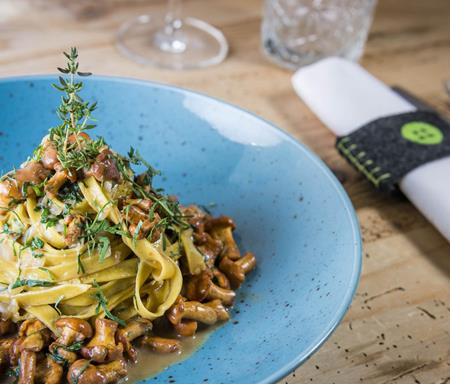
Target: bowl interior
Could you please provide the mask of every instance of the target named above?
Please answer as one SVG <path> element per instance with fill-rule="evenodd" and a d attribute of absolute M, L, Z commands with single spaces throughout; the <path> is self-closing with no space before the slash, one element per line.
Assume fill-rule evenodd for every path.
<path fill-rule="evenodd" d="M 99 100 L 99 108 L 95 113 L 98 123 L 97 135 L 103 136 L 117 151 L 125 153 L 131 145 L 164 174 L 156 182 L 186 204 L 195 202 L 207 206 L 213 213 L 230 215 L 237 222 L 237 235 L 243 250 L 252 250 L 260 263 L 240 290 L 233 315 L 233 319 L 214 333 L 203 347 L 186 361 L 175 365 L 149 382 L 166 382 L 170 379 L 187 384 L 204 382 L 217 383 L 269 383 L 284 375 L 309 356 L 326 338 L 338 323 L 348 307 L 358 280 L 360 265 L 360 242 L 358 226 L 349 200 L 336 180 L 319 159 L 289 137 L 266 122 L 237 108 L 207 97 L 179 89 L 139 81 L 94 77 L 86 80 L 83 98 Z M 53 77 L 36 77 L 0 80 L 0 171 L 4 172 L 24 161 L 49 128 L 57 124 L 55 109 L 59 102 L 59 93 L 50 87 Z"/>

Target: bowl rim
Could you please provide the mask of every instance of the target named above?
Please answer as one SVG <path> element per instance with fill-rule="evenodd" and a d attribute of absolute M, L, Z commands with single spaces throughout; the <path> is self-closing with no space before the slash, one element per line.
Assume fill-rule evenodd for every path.
<path fill-rule="evenodd" d="M 310 160 L 319 168 L 331 184 L 342 202 L 350 220 L 353 239 L 353 249 L 354 259 L 351 277 L 342 302 L 327 326 L 311 343 L 310 347 L 305 349 L 294 358 L 279 368 L 270 375 L 254 384 L 272 384 L 288 375 L 295 369 L 310 358 L 328 339 L 343 319 L 351 304 L 359 283 L 362 266 L 362 241 L 359 221 L 352 203 L 345 189 L 321 158 L 305 145 L 270 121 L 246 109 L 216 97 L 210 96 L 205 93 L 196 91 L 181 87 L 153 81 L 121 76 L 94 75 L 83 80 L 88 81 L 113 82 L 134 84 L 166 90 L 179 93 L 225 105 L 247 115 L 253 119 L 264 123 L 265 128 L 277 134 L 281 139 L 286 140 L 299 150 L 305 153 Z M 0 77 L 0 84 L 39 80 L 53 81 L 60 75 L 56 74 L 37 74 L 6 77 Z"/>

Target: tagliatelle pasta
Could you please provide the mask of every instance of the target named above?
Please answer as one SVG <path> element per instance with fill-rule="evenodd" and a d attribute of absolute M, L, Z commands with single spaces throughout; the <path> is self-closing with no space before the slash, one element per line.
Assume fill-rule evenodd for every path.
<path fill-rule="evenodd" d="M 69 384 L 103 384 L 116 382 L 126 375 L 126 359 L 136 361 L 136 351 L 130 342 L 139 338 L 149 349 L 162 353 L 178 352 L 183 346 L 177 338 L 193 336 L 201 325 L 210 325 L 229 319 L 228 307 L 232 305 L 236 289 L 255 266 L 256 260 L 251 252 L 241 256 L 233 237 L 234 223 L 230 218 L 223 216 L 215 218 L 197 206 L 182 206 L 176 197 L 167 195 L 153 185 L 153 177 L 160 174 L 132 148 L 126 156 L 118 154 L 100 138 L 95 139 L 85 132 L 91 127 L 88 122 L 95 105 L 83 101 L 78 93 L 83 84 L 75 80 L 78 66 L 76 49 L 67 55 L 69 62 L 56 88 L 66 93 L 58 110 L 61 123 L 49 131 L 31 157 L 17 169 L 2 176 L 0 182 L 0 368 L 8 361 L 21 383 L 63 383 L 65 372 Z M 173 336 L 161 338 L 158 330 L 163 328 Z M 134 174 L 133 165 L 146 168 L 141 174 Z"/>
<path fill-rule="evenodd" d="M 90 206 L 77 204 L 77 215 L 88 214 L 91 208 L 99 221 L 109 221 L 113 224 L 119 224 L 124 230 L 124 234 L 113 239 L 108 239 L 110 250 L 108 256 L 100 259 L 98 247 L 90 251 L 85 243 L 80 243 L 71 248 L 67 247 L 64 237 L 64 230 L 58 231 L 57 226 L 47 226 L 42 219 L 43 209 L 39 207 L 35 196 L 28 196 L 25 202 L 6 214 L 2 220 L 3 225 L 20 228 L 22 236 L 34 234 L 43 242 L 36 261 L 24 265 L 22 260 L 32 257 L 32 248 L 27 245 L 27 239 L 13 241 L 7 233 L 0 234 L 3 243 L 2 248 L 11 247 L 10 252 L 1 254 L 4 268 L 0 271 L 0 282 L 11 285 L 23 283 L 24 291 L 16 294 L 7 289 L 0 293 L 0 302 L 17 301 L 19 307 L 31 313 L 36 313 L 37 318 L 47 323 L 49 318 L 40 318 L 40 313 L 28 308 L 47 304 L 54 305 L 59 302 L 60 316 L 67 315 L 84 318 L 102 314 L 94 312 L 97 304 L 91 293 L 98 289 L 93 284 L 107 283 L 100 286 L 109 304 L 119 305 L 122 300 L 126 300 L 130 295 L 117 295 L 117 291 L 109 289 L 111 286 L 134 285 L 134 298 L 139 315 L 152 320 L 163 315 L 166 310 L 173 304 L 181 291 L 182 279 L 180 270 L 176 263 L 159 248 L 148 240 L 134 238 L 126 232 L 126 225 L 114 201 L 108 199 L 101 185 L 91 176 L 79 183 L 82 196 Z M 140 289 L 147 283 L 154 280 L 167 286 L 167 294 L 163 297 L 159 296 L 160 303 L 153 298 L 151 308 L 146 307 L 145 297 L 152 294 L 147 291 L 143 296 Z M 11 313 L 11 317 L 18 317 L 19 313 Z M 67 314 L 64 308 L 70 308 Z"/>

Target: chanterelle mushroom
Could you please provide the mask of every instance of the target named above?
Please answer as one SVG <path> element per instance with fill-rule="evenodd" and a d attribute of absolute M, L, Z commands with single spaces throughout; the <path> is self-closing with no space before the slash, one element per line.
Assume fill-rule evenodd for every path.
<path fill-rule="evenodd" d="M 66 170 L 59 170 L 49 179 L 44 188 L 45 191 L 49 198 L 54 198 L 56 197 L 59 190 L 68 179 L 68 174 Z"/>
<path fill-rule="evenodd" d="M 149 211 L 153 203 L 149 200 L 142 200 L 132 199 L 127 201 L 127 211 L 125 215 L 127 221 L 129 225 L 129 229 L 130 233 L 135 234 L 138 239 L 142 239 L 152 232 L 151 241 L 156 241 L 160 236 L 160 231 L 155 226 L 161 219 L 157 212 L 152 213 L 153 218 L 150 220 Z"/>
<path fill-rule="evenodd" d="M 68 346 L 76 342 L 84 341 L 87 338 L 91 338 L 93 333 L 91 325 L 86 321 L 81 319 L 75 318 L 68 318 L 59 318 L 55 323 L 55 325 L 60 332 L 60 336 L 57 340 L 58 343 Z"/>
<path fill-rule="evenodd" d="M 10 357 L 9 352 L 12 345 L 16 339 L 16 338 L 12 337 L 11 338 L 1 339 L 0 342 L 0 370 L 5 367 L 9 365 Z"/>
<path fill-rule="evenodd" d="M 231 290 L 222 288 L 214 284 L 212 280 L 212 273 L 206 270 L 201 273 L 192 277 L 189 281 L 186 288 L 186 295 L 188 299 L 193 300 L 202 301 L 206 299 L 212 300 L 217 299 L 221 300 L 223 304 L 228 306 L 232 304 L 234 300 L 235 296 L 235 292 Z"/>
<path fill-rule="evenodd" d="M 204 305 L 211 308 L 216 312 L 218 322 L 219 321 L 228 321 L 230 318 L 230 316 L 226 308 L 225 308 L 220 300 L 216 299 L 206 303 Z"/>
<path fill-rule="evenodd" d="M 25 183 L 30 182 L 34 184 L 37 184 L 41 182 L 48 176 L 49 172 L 40 162 L 33 161 L 29 161 L 24 167 L 17 170 L 15 174 L 15 177 L 20 186 Z"/>
<path fill-rule="evenodd" d="M 88 338 L 92 337 L 93 332 L 90 324 L 84 320 L 76 318 L 59 318 L 55 323 L 60 335 L 55 342 L 50 345 L 49 350 L 52 354 L 61 357 L 61 363 L 72 363 L 77 359 L 77 355 L 74 351 L 70 351 L 67 347 L 70 347 L 76 343 L 81 342 Z"/>
<path fill-rule="evenodd" d="M 35 381 L 39 383 L 46 384 L 60 384 L 63 376 L 63 367 L 53 360 L 51 357 L 47 356 L 46 358 L 37 364 L 35 374 Z"/>
<path fill-rule="evenodd" d="M 112 181 L 119 182 L 121 178 L 121 175 L 118 169 L 112 153 L 109 149 L 105 148 L 100 153 L 96 158 L 90 169 L 90 173 L 100 182 L 107 181 Z"/>
<path fill-rule="evenodd" d="M 118 330 L 116 334 L 116 340 L 122 344 L 126 352 L 132 361 L 137 362 L 137 352 L 131 343 L 135 339 L 146 334 L 146 333 L 152 329 L 152 325 L 151 321 L 143 318 L 138 318 L 131 321 L 123 328 Z"/>
<path fill-rule="evenodd" d="M 184 312 L 184 306 L 185 300 L 182 296 L 178 296 L 175 302 L 169 309 L 166 313 L 166 316 L 170 322 L 173 326 L 179 336 L 183 336 L 185 337 L 194 335 L 196 331 L 198 326 L 197 321 L 191 320 L 183 320 Z"/>
<path fill-rule="evenodd" d="M 240 258 L 240 252 L 238 247 L 233 237 L 232 231 L 235 229 L 235 225 L 232 219 L 226 216 L 221 216 L 216 218 L 208 218 L 205 223 L 205 230 L 212 234 L 213 238 L 222 241 L 223 245 L 223 250 L 222 255 L 232 260 L 236 260 Z"/>
<path fill-rule="evenodd" d="M 66 229 L 65 233 L 64 240 L 67 246 L 70 246 L 77 243 L 82 233 L 82 226 L 84 218 L 78 214 L 72 214 L 65 217 L 64 222 Z"/>
<path fill-rule="evenodd" d="M 218 269 L 217 268 L 213 268 L 212 271 L 215 283 L 216 281 L 217 283 L 217 285 L 222 288 L 229 289 L 231 288 L 230 283 L 228 279 L 225 274 Z"/>
<path fill-rule="evenodd" d="M 217 217 L 208 217 L 205 222 L 205 231 L 209 231 L 213 229 L 224 228 L 230 227 L 233 231 L 234 230 L 236 226 L 233 220 L 233 219 L 228 216 L 221 216 Z"/>
<path fill-rule="evenodd" d="M 0 320 L 0 336 L 6 335 L 12 333 L 16 330 L 16 327 L 13 321 L 9 319 L 7 320 Z"/>
<path fill-rule="evenodd" d="M 149 347 L 155 352 L 165 354 L 170 353 L 181 352 L 181 344 L 179 340 L 165 338 L 153 336 L 145 336 L 142 340 L 141 344 Z"/>
<path fill-rule="evenodd" d="M 56 166 L 60 164 L 60 163 L 57 156 L 57 151 L 54 145 L 51 140 L 47 139 L 43 142 L 42 147 L 42 149 L 41 162 L 46 169 L 50 170 L 54 170 Z"/>
<path fill-rule="evenodd" d="M 217 258 L 222 252 L 224 247 L 222 241 L 215 239 L 209 234 L 206 232 L 201 233 L 203 234 L 198 235 L 194 234 L 194 238 L 196 239 L 196 245 L 199 251 L 204 255 L 206 264 L 209 268 L 213 267 Z"/>
<path fill-rule="evenodd" d="M 241 258 L 236 261 L 232 261 L 227 257 L 223 257 L 219 265 L 219 269 L 226 275 L 234 288 L 238 288 L 245 278 L 246 274 L 256 267 L 256 258 L 252 253 L 248 252 Z"/>
<path fill-rule="evenodd" d="M 12 366 L 17 365 L 19 355 L 20 353 L 20 361 L 19 384 L 33 384 L 36 371 L 37 353 L 47 346 L 50 340 L 51 334 L 50 330 L 40 321 L 35 319 L 30 320 L 25 320 L 21 325 L 18 332 L 19 338 L 10 346 L 10 361 Z"/>
<path fill-rule="evenodd" d="M 209 325 L 215 324 L 218 320 L 218 315 L 214 306 L 209 306 L 201 303 L 197 301 L 185 301 L 183 298 L 179 297 L 173 306 L 168 311 L 167 317 L 172 324 L 176 325 L 180 323 L 182 319 L 186 319 L 193 320 Z"/>
<path fill-rule="evenodd" d="M 51 335 L 50 330 L 46 328 L 44 324 L 38 320 L 25 320 L 19 328 L 18 334 L 19 338 L 15 340 L 10 349 L 10 355 L 11 365 L 17 365 L 17 362 L 22 351 L 26 350 L 34 352 L 39 352 L 49 343 Z"/>
<path fill-rule="evenodd" d="M 0 182 L 0 214 L 3 214 L 5 212 L 4 209 L 8 209 L 11 202 L 15 200 L 19 200 L 23 198 L 18 183 L 15 179 L 10 179 L 8 178 Z"/>
<path fill-rule="evenodd" d="M 198 325 L 197 321 L 189 320 L 183 320 L 173 326 L 178 336 L 187 337 L 195 335 Z"/>
<path fill-rule="evenodd" d="M 102 318 L 97 318 L 95 322 L 95 327 L 96 331 L 95 335 L 86 346 L 81 349 L 82 356 L 95 362 L 101 363 L 116 360 L 123 356 L 123 346 L 120 342 L 116 345 L 115 338 L 115 334 L 119 325 L 114 321 Z"/>
<path fill-rule="evenodd" d="M 33 384 L 34 382 L 36 370 L 36 364 L 37 356 L 35 352 L 25 350 L 21 352 L 20 360 L 18 384 Z"/>
<path fill-rule="evenodd" d="M 118 359 L 108 364 L 104 364 L 95 366 L 91 364 L 88 360 L 81 359 L 74 362 L 70 367 L 67 374 L 67 379 L 69 384 L 112 384 L 117 382 L 127 374 L 125 359 Z"/>

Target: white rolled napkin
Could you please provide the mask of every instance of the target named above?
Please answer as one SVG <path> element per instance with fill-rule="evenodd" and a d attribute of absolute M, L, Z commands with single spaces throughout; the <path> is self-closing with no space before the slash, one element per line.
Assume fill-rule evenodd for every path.
<path fill-rule="evenodd" d="M 396 114 L 415 111 L 415 106 L 410 103 L 364 69 L 358 64 L 341 58 L 331 57 L 300 69 L 294 74 L 292 81 L 295 91 L 326 126 L 338 136 L 347 135 L 365 124 L 378 118 Z M 399 182 L 399 187 L 406 196 L 450 242 L 450 156 L 421 165 L 410 172 Z"/>

